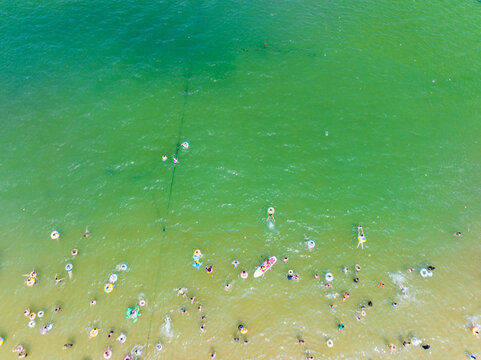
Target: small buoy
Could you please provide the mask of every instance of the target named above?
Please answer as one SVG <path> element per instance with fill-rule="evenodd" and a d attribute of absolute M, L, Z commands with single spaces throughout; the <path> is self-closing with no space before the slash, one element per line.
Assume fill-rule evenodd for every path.
<path fill-rule="evenodd" d="M 73 269 L 73 265 L 71 263 L 67 263 L 69 264 L 66 264 L 65 269 L 68 273 L 69 272 Z"/>
<path fill-rule="evenodd" d="M 28 317 L 29 317 L 30 320 L 34 320 L 36 318 L 36 314 L 33 312 L 31 312 Z"/>
<path fill-rule="evenodd" d="M 331 347 L 329 348 L 333 347 L 334 344 L 332 340 L 330 339 L 328 339 L 326 343 L 328 347 Z"/>
<path fill-rule="evenodd" d="M 333 276 L 332 273 L 328 272 L 329 273 L 326 273 L 325 277 L 326 281 L 330 282 L 331 281 L 333 280 Z"/>
<path fill-rule="evenodd" d="M 109 278 L 110 283 L 115 283 L 117 281 L 118 277 L 117 275 L 112 273 Z"/>
<path fill-rule="evenodd" d="M 59 232 L 57 231 L 53 231 L 51 234 L 51 239 L 55 240 L 59 239 Z"/>
<path fill-rule="evenodd" d="M 125 342 L 127 338 L 127 336 L 125 334 L 121 333 L 119 337 L 117 339 L 121 344 Z"/>
<path fill-rule="evenodd" d="M 188 142 L 184 142 L 180 144 L 182 145 L 181 146 L 184 150 L 189 148 L 189 144 Z"/>
<path fill-rule="evenodd" d="M 155 345 L 156 349 L 156 350 L 161 351 L 163 347 L 164 346 L 160 343 L 159 343 Z"/>
<path fill-rule="evenodd" d="M 111 293 L 112 292 L 114 287 L 112 283 L 107 283 L 104 287 L 104 291 L 107 293 Z"/>
<path fill-rule="evenodd" d="M 36 323 L 34 320 L 31 320 L 28 324 L 29 327 L 31 328 L 35 327 Z"/>
<path fill-rule="evenodd" d="M 44 311 L 39 311 L 37 314 L 38 317 L 40 318 L 44 316 Z"/>
<path fill-rule="evenodd" d="M 140 299 L 139 302 L 139 306 L 142 307 L 146 305 L 146 301 L 144 299 Z"/>

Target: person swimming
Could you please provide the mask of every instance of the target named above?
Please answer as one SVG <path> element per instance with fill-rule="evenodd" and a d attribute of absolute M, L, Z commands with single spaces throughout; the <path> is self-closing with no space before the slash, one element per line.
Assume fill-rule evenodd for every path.
<path fill-rule="evenodd" d="M 87 226 L 84 234 L 84 235 L 82 236 L 86 238 L 90 236 L 90 234 Z"/>
<path fill-rule="evenodd" d="M 358 226 L 358 243 L 357 247 L 361 246 L 362 250 L 363 249 L 363 245 L 366 241 L 366 237 L 364 235 L 362 226 Z"/>
<path fill-rule="evenodd" d="M 267 217 L 266 221 L 267 221 L 271 220 L 275 222 L 274 213 L 275 213 L 275 209 L 273 207 L 269 207 L 267 211 Z"/>

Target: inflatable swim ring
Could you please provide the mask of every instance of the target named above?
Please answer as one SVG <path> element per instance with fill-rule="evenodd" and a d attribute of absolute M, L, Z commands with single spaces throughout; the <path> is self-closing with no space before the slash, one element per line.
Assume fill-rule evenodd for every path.
<path fill-rule="evenodd" d="M 126 271 L 128 267 L 127 266 L 125 263 L 122 263 L 116 266 L 117 270 L 122 271 Z"/>
<path fill-rule="evenodd" d="M 29 317 L 30 320 L 34 320 L 36 318 L 36 314 L 33 312 L 31 312 L 28 317 Z"/>
<path fill-rule="evenodd" d="M 433 272 L 431 271 L 427 271 L 427 275 L 428 277 L 432 277 L 433 276 Z"/>
<path fill-rule="evenodd" d="M 306 243 L 309 250 L 312 250 L 315 246 L 315 242 L 312 240 L 308 240 Z"/>
<path fill-rule="evenodd" d="M 420 275 L 424 278 L 428 277 L 429 276 L 428 271 L 427 269 L 423 268 L 420 271 Z"/>
<path fill-rule="evenodd" d="M 326 281 L 330 282 L 331 281 L 333 280 L 333 276 L 332 273 L 328 272 L 329 273 L 326 273 L 325 277 Z"/>
<path fill-rule="evenodd" d="M 126 318 L 134 320 L 133 321 L 134 324 L 137 320 L 139 316 L 141 316 L 140 310 L 140 306 L 138 304 L 133 308 L 127 308 L 126 314 Z"/>
<path fill-rule="evenodd" d="M 40 318 L 44 316 L 44 311 L 39 311 L 37 314 L 38 317 Z"/>
<path fill-rule="evenodd" d="M 36 323 L 34 320 L 31 320 L 28 324 L 29 327 L 31 328 L 35 327 Z"/>
<path fill-rule="evenodd" d="M 188 149 L 189 147 L 189 143 L 187 142 L 183 142 L 182 144 L 181 142 L 181 147 L 184 149 Z"/>
<path fill-rule="evenodd" d="M 248 275 L 248 272 L 246 271 L 242 271 L 240 275 L 241 278 L 243 279 L 247 279 Z"/>
<path fill-rule="evenodd" d="M 30 277 L 28 278 L 26 283 L 28 287 L 30 287 L 34 285 L 35 285 L 36 281 L 36 278 Z"/>
<path fill-rule="evenodd" d="M 475 336 L 479 335 L 479 329 L 474 325 L 472 325 L 472 329 L 471 329 L 474 335 L 477 335 Z"/>
<path fill-rule="evenodd" d="M 109 282 L 111 283 L 115 283 L 117 281 L 118 277 L 117 275 L 112 273 L 111 275 L 110 273 Z"/>
<path fill-rule="evenodd" d="M 355 268 L 358 273 L 361 269 L 361 266 L 358 264 L 357 265 L 356 263 Z"/>
<path fill-rule="evenodd" d="M 138 348 L 134 351 L 134 355 L 137 356 L 141 356 L 142 354 L 142 350 L 139 348 Z"/>
<path fill-rule="evenodd" d="M 329 348 L 333 347 L 334 344 L 332 340 L 330 339 L 328 339 L 326 343 L 328 347 L 331 347 Z"/>
<path fill-rule="evenodd" d="M 365 317 L 366 315 L 366 313 L 363 309 L 361 312 L 361 316 Z"/>
<path fill-rule="evenodd" d="M 130 355 L 126 355 L 123 360 L 132 360 L 132 359 Z"/>
<path fill-rule="evenodd" d="M 140 299 L 139 302 L 139 306 L 142 307 L 146 305 L 146 301 L 144 299 Z"/>
<path fill-rule="evenodd" d="M 117 339 L 119 343 L 124 344 L 127 338 L 127 336 L 126 335 L 122 333 Z"/>
<path fill-rule="evenodd" d="M 420 345 L 422 342 L 421 340 L 414 337 L 413 336 L 410 340 L 411 343 L 416 346 Z"/>
<path fill-rule="evenodd" d="M 59 232 L 57 231 L 53 231 L 51 234 L 51 239 L 55 240 L 59 239 Z"/>
<path fill-rule="evenodd" d="M 289 270 L 288 273 L 288 275 L 292 275 L 291 276 L 294 274 L 293 270 Z"/>
<path fill-rule="evenodd" d="M 240 330 L 240 333 L 243 334 L 243 335 L 248 333 L 248 329 L 244 327 L 243 326 Z"/>
<path fill-rule="evenodd" d="M 70 263 L 68 263 L 67 265 L 66 263 L 65 270 L 68 272 L 72 271 L 73 267 L 74 266 Z"/>
<path fill-rule="evenodd" d="M 110 359 L 112 355 L 112 351 L 110 349 L 106 349 L 108 350 L 105 350 L 103 357 L 106 359 Z"/>
<path fill-rule="evenodd" d="M 202 254 L 200 250 L 198 249 L 196 249 L 193 254 L 193 257 L 197 257 L 198 258 L 202 257 Z"/>
<path fill-rule="evenodd" d="M 107 293 L 111 293 L 113 291 L 114 287 L 112 283 L 107 283 L 104 287 L 104 291 Z"/>
<path fill-rule="evenodd" d="M 162 161 L 167 161 L 168 159 L 169 158 L 165 155 L 162 156 Z"/>
<path fill-rule="evenodd" d="M 160 343 L 158 343 L 159 344 L 156 344 L 155 348 L 157 349 L 155 350 L 161 351 L 163 347 L 164 346 Z"/>
<path fill-rule="evenodd" d="M 4 338 L 0 336 L 0 346 L 2 346 L 4 342 Z"/>
<path fill-rule="evenodd" d="M 269 207 L 267 211 L 268 216 L 269 215 L 273 215 L 275 213 L 275 209 L 273 207 Z"/>
<path fill-rule="evenodd" d="M 97 336 L 99 332 L 99 329 L 97 328 L 92 328 L 89 334 L 90 339 L 91 338 L 93 338 Z"/>

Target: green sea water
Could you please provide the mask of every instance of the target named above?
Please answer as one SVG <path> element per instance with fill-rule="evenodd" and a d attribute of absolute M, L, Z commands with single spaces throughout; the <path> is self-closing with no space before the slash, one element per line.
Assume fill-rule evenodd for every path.
<path fill-rule="evenodd" d="M 0 1 L 0 230 L 0 336 L 5 337 L 0 359 L 17 358 L 10 350 L 22 343 L 32 359 L 102 359 L 104 350 L 111 344 L 114 359 L 122 359 L 137 346 L 143 349 L 142 359 L 205 359 L 214 350 L 218 359 L 318 359 L 464 359 L 467 351 L 481 355 L 481 343 L 471 332 L 472 323 L 481 327 L 479 244 L 481 201 L 480 177 L 481 89 L 481 3 L 477 1 L 305 1 L 180 1 Z M 126 307 L 135 305 L 141 296 L 148 302 L 136 324 L 125 318 Z M 279 261 L 262 279 L 252 279 L 253 270 L 271 255 Z M 203 264 L 215 267 L 212 276 L 191 267 L 194 249 L 203 251 Z M 27 308 L 47 313 L 31 329 L 22 312 Z M 400 345 L 413 334 L 432 346 L 430 350 Z M 248 328 L 248 345 L 232 341 L 240 322 Z M 357 249 L 356 226 L 362 223 L 367 239 L 365 250 Z M 102 291 L 112 271 L 120 277 L 111 295 Z M 372 299 L 374 306 L 362 321 L 356 321 L 361 305 Z M 29 289 L 23 276 L 34 269 L 39 273 L 38 283 Z M 265 221 L 268 206 L 276 207 L 276 224 L 271 228 Z M 330 291 L 351 293 L 347 301 L 326 299 Z M 197 299 L 195 304 L 175 295 L 180 286 Z M 421 278 L 419 268 L 436 265 L 433 278 Z M 322 287 L 328 270 L 334 274 L 333 291 Z M 285 279 L 290 268 L 301 277 L 298 282 Z M 40 327 L 53 322 L 51 333 L 40 335 Z M 122 331 L 128 335 L 124 345 L 114 340 Z M 99 337 L 88 339 L 93 326 L 101 329 Z M 303 243 L 313 239 L 317 245 L 310 253 Z M 74 264 L 72 280 L 64 269 L 68 262 Z M 199 330 L 201 314 L 206 314 L 205 333 Z M 61 233 L 59 242 L 49 238 L 53 229 Z M 399 349 L 392 355 L 386 345 L 392 341 Z M 129 266 L 124 273 L 114 269 L 122 262 Z M 55 286 L 55 273 L 68 278 Z M 238 274 L 246 268 L 250 277 L 243 281 Z M 183 140 L 191 144 L 187 151 L 178 147 Z M 73 349 L 62 350 L 63 343 L 74 343 Z M 230 264 L 235 258 L 241 262 L 237 270 Z M 72 248 L 79 248 L 79 256 L 70 256 Z M 353 265 L 363 266 L 356 276 Z M 83 238 L 87 226 L 92 236 Z M 336 330 L 341 321 L 346 329 Z"/>

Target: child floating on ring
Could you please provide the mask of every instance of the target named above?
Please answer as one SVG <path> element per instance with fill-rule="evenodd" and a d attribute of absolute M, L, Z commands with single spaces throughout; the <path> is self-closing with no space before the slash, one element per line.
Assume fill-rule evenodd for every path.
<path fill-rule="evenodd" d="M 268 214 L 266 221 L 267 221 L 271 220 L 275 222 L 274 213 L 275 213 L 275 209 L 273 207 L 269 207 L 267 211 L 267 216 Z"/>
<path fill-rule="evenodd" d="M 363 245 L 366 241 L 366 237 L 364 235 L 362 226 L 358 226 L 358 243 L 357 247 L 361 246 L 362 250 L 363 249 Z"/>

